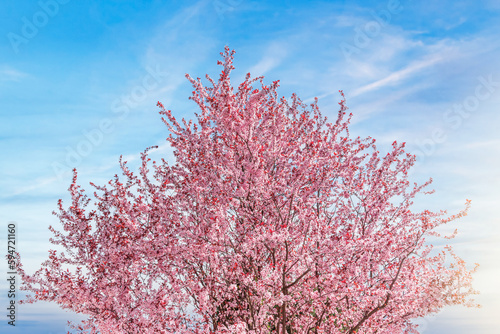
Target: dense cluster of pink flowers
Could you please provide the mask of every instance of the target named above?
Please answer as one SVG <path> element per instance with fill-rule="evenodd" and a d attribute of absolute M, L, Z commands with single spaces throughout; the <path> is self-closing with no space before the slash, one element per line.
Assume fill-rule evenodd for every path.
<path fill-rule="evenodd" d="M 27 302 L 40 300 L 53 301 L 63 307 L 89 316 L 88 320 L 74 327 L 97 333 L 299 333 L 389 333 L 418 333 L 411 320 L 436 312 L 447 305 L 458 304 L 472 305 L 471 272 L 448 246 L 444 252 L 431 252 L 432 247 L 425 243 L 425 236 L 434 235 L 437 227 L 465 214 L 467 209 L 455 216 L 445 217 L 445 212 L 412 212 L 412 199 L 430 183 L 410 185 L 407 175 L 416 158 L 404 152 L 404 144 L 393 143 L 393 149 L 386 155 L 379 154 L 374 139 L 349 138 L 349 119 L 343 99 L 335 123 L 327 123 L 316 103 L 307 106 L 294 94 L 290 102 L 277 96 L 278 81 L 266 87 L 262 77 L 251 79 L 249 73 L 236 91 L 230 84 L 233 53 L 226 47 L 221 77 L 208 87 L 188 76 L 194 87 L 192 98 L 200 108 L 197 124 L 183 120 L 183 126 L 158 102 L 166 124 L 172 134 L 167 139 L 175 151 L 176 163 L 172 167 L 165 161 L 150 163 L 147 149 L 142 155 L 142 166 L 136 175 L 121 161 L 123 178 L 116 177 L 105 186 L 95 186 L 95 210 L 86 208 L 90 200 L 77 184 L 76 170 L 70 190 L 73 202 L 66 210 L 59 200 L 59 218 L 65 231 L 60 232 L 51 227 L 55 237 L 52 243 L 65 247 L 66 253 L 50 252 L 49 258 L 33 276 L 21 269 L 25 289 L 35 293 Z M 260 89 L 251 86 L 260 81 Z"/>

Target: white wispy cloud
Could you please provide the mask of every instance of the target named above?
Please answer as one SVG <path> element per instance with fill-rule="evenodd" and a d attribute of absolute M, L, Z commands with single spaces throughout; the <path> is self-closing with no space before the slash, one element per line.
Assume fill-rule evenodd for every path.
<path fill-rule="evenodd" d="M 4 66 L 0 66 L 0 82 L 18 82 L 22 79 L 28 76 L 28 74 L 18 70 L 6 65 L 2 65 Z"/>
<path fill-rule="evenodd" d="M 410 77 L 415 73 L 423 69 L 434 65 L 438 63 L 443 61 L 445 59 L 440 55 L 435 55 L 429 59 L 413 62 L 409 65 L 404 68 L 394 72 L 387 76 L 383 78 L 369 84 L 363 86 L 353 91 L 350 95 L 353 97 L 375 90 L 397 83 Z"/>
<path fill-rule="evenodd" d="M 267 48 L 264 54 L 266 55 L 248 70 L 254 77 L 262 75 L 280 65 L 287 55 L 288 54 L 286 46 L 284 43 L 272 42 Z"/>

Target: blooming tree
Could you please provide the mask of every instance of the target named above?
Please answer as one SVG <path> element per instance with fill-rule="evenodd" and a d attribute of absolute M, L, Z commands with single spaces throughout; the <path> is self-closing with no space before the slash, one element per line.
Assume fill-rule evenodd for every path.
<path fill-rule="evenodd" d="M 48 259 L 36 273 L 29 275 L 20 267 L 24 289 L 35 293 L 24 302 L 54 301 L 64 308 L 88 315 L 89 319 L 73 328 L 104 333 L 419 333 L 411 320 L 437 312 L 446 305 L 461 304 L 473 306 L 470 270 L 448 245 L 442 252 L 433 251 L 424 238 L 437 235 L 437 227 L 466 214 L 469 202 L 460 214 L 446 217 L 445 212 L 411 211 L 413 198 L 432 182 L 411 185 L 407 178 L 416 157 L 405 152 L 404 145 L 394 142 L 389 153 L 381 156 L 373 138 L 350 138 L 348 128 L 351 117 L 342 99 L 336 122 L 328 123 L 315 102 L 308 107 L 294 94 L 289 101 L 277 96 L 278 81 L 266 87 L 262 77 L 251 79 L 249 73 L 236 91 L 229 83 L 234 51 L 226 49 L 221 63 L 223 70 L 217 82 L 208 77 L 210 88 L 187 76 L 194 88 L 192 98 L 201 110 L 196 124 L 182 120 L 183 125 L 159 102 L 164 121 L 171 133 L 167 140 L 174 149 L 176 164 L 171 166 L 164 160 L 150 163 L 147 149 L 142 155 L 142 165 L 135 175 L 120 158 L 123 177 L 116 177 L 105 186 L 94 185 L 95 208 L 86 208 L 91 200 L 77 184 L 76 170 L 70 188 L 72 205 L 65 209 L 60 199 L 58 216 L 65 231 L 51 230 L 56 238 L 50 241 L 65 248 L 65 253 L 51 250 Z"/>

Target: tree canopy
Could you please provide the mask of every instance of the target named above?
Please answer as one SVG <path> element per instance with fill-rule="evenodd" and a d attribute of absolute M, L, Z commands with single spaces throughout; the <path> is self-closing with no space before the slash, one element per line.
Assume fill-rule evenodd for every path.
<path fill-rule="evenodd" d="M 348 114 L 343 93 L 336 121 L 330 124 L 321 113 L 317 101 L 307 106 L 294 93 L 290 101 L 277 95 L 278 81 L 266 86 L 262 77 L 252 78 L 249 74 L 235 90 L 230 81 L 234 51 L 226 48 L 219 63 L 224 67 L 217 81 L 207 76 L 209 87 L 187 75 L 194 88 L 191 98 L 199 107 L 196 124 L 182 120 L 182 124 L 159 102 L 160 112 L 171 134 L 166 138 L 174 150 L 176 161 L 172 166 L 167 161 L 151 162 L 146 149 L 139 172 L 134 174 L 120 158 L 123 173 L 102 186 L 93 184 L 95 209 L 86 208 L 91 200 L 77 184 L 76 169 L 70 189 L 72 201 L 68 209 L 59 201 L 59 218 L 64 231 L 49 227 L 54 234 L 52 242 L 65 248 L 64 254 L 51 250 L 48 259 L 35 274 L 29 275 L 20 267 L 24 289 L 33 292 L 25 302 L 54 301 L 62 307 L 90 316 L 74 328 L 95 333 L 329 333 L 419 333 L 412 320 L 437 312 L 447 305 L 462 304 L 473 307 L 471 280 L 473 273 L 449 246 L 439 252 L 426 242 L 427 236 L 438 236 L 436 228 L 466 214 L 469 201 L 463 211 L 449 217 L 445 212 L 412 211 L 413 198 L 432 182 L 409 184 L 408 173 L 416 158 L 405 151 L 405 144 L 394 142 L 390 153 L 380 154 L 372 138 L 351 138 L 348 129 L 352 114 Z"/>

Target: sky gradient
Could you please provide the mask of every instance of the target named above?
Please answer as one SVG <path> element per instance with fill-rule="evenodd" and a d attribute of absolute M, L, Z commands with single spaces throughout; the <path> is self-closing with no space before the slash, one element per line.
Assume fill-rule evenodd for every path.
<path fill-rule="evenodd" d="M 473 200 L 469 215 L 440 230 L 446 232 L 459 228 L 458 236 L 449 242 L 471 267 L 477 262 L 480 266 L 474 281 L 481 309 L 450 307 L 437 315 L 421 321 L 423 334 L 495 333 L 500 326 L 500 261 L 500 222 L 496 210 L 500 203 L 500 134 L 500 2 L 496 0 L 470 1 L 265 1 L 231 0 L 201 1 L 35 0 L 19 2 L 6 0 L 0 3 L 0 223 L 0 248 L 7 250 L 7 222 L 14 221 L 18 226 L 18 247 L 29 273 L 38 268 L 51 250 L 49 225 L 59 228 L 57 217 L 51 215 L 60 197 L 68 204 L 72 168 L 78 168 L 80 185 L 90 190 L 89 181 L 102 185 L 119 172 L 118 159 L 122 154 L 132 167 L 137 166 L 140 152 L 152 145 L 161 146 L 154 154 L 173 162 L 175 158 L 165 140 L 169 131 L 161 121 L 156 102 L 160 101 L 178 118 L 195 119 L 196 104 L 188 99 L 193 89 L 184 75 L 217 78 L 221 68 L 216 64 L 225 45 L 236 51 L 232 81 L 236 87 L 248 71 L 253 76 L 265 75 L 264 83 L 280 80 L 279 94 L 288 98 L 294 91 L 306 103 L 317 97 L 323 114 L 333 121 L 338 110 L 339 90 L 343 90 L 353 117 L 351 136 L 374 137 L 382 150 L 388 149 L 393 141 L 406 142 L 408 151 L 417 155 L 417 162 L 410 174 L 413 181 L 421 183 L 432 177 L 435 194 L 417 197 L 414 209 L 445 210 L 452 214 L 464 208 L 466 199 Z M 19 307 L 17 328 L 7 326 L 6 311 L 1 312 L 0 333 L 64 333 L 66 321 L 79 318 L 48 302 Z M 0 307 L 7 305 L 6 263 L 0 283 Z"/>

